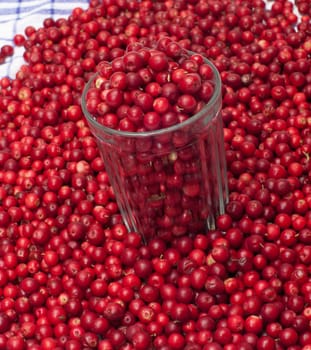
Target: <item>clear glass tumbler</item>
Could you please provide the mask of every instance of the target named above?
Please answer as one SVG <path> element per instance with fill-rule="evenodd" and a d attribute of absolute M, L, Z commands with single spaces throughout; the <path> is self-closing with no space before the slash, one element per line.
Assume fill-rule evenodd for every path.
<path fill-rule="evenodd" d="M 210 61 L 205 61 L 212 67 L 214 92 L 208 103 L 195 115 L 183 122 L 170 127 L 154 131 L 142 132 L 127 132 L 111 129 L 102 125 L 88 112 L 85 101 L 88 90 L 93 86 L 95 76 L 87 83 L 82 95 L 82 108 L 91 130 L 96 138 L 110 181 L 114 190 L 118 206 L 128 230 L 140 233 L 146 241 L 155 236 L 160 236 L 166 239 L 186 234 L 195 234 L 215 227 L 215 218 L 224 212 L 228 194 L 226 169 L 221 112 L 221 81 L 218 71 Z"/>

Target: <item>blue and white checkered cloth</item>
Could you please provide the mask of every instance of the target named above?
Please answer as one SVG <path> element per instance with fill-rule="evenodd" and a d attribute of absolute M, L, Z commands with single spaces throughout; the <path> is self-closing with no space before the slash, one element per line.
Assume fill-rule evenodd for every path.
<path fill-rule="evenodd" d="M 16 34 L 24 34 L 24 28 L 30 25 L 37 29 L 43 26 L 44 19 L 49 18 L 57 19 L 58 18 L 67 18 L 75 7 L 80 7 L 84 9 L 88 7 L 89 0 L 27 0 L 0 0 L 0 47 L 7 44 L 12 45 L 14 36 Z M 22 55 L 23 56 L 24 49 L 22 48 L 15 47 L 15 52 L 13 56 L 6 59 L 6 62 L 0 66 L 0 78 L 7 76 L 14 78 L 16 73 L 21 65 L 24 63 Z"/>

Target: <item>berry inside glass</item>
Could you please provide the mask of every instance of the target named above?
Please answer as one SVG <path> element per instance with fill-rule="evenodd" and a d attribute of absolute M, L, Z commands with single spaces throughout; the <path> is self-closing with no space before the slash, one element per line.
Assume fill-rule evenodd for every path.
<path fill-rule="evenodd" d="M 223 214 L 227 196 L 226 169 L 224 154 L 223 131 L 221 112 L 221 83 L 219 75 L 212 63 L 200 55 L 183 50 L 174 42 L 165 38 L 160 40 L 155 48 L 148 48 L 141 46 L 129 48 L 124 56 L 115 58 L 112 62 L 101 62 L 97 68 L 97 72 L 86 85 L 82 97 L 82 107 L 91 129 L 97 140 L 121 213 L 129 231 L 140 232 L 146 241 L 155 236 L 160 236 L 166 239 L 187 234 L 195 234 L 214 227 L 216 216 Z"/>

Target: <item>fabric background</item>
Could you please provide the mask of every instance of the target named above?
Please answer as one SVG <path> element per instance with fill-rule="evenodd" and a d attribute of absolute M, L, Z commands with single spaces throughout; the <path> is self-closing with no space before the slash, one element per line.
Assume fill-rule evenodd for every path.
<path fill-rule="evenodd" d="M 54 19 L 61 18 L 66 18 L 71 12 L 73 8 L 80 7 L 84 9 L 88 7 L 88 0 L 25 0 L 18 1 L 14 0 L 0 0 L 0 47 L 4 45 L 13 43 L 13 38 L 15 34 L 23 34 L 25 26 L 32 25 L 37 29 L 42 27 L 44 19 L 49 17 Z M 20 66 L 24 63 L 22 55 L 25 49 L 21 48 L 15 47 L 15 52 L 13 57 L 7 58 L 5 64 L 0 65 L 0 78 L 7 76 L 14 77 Z"/>

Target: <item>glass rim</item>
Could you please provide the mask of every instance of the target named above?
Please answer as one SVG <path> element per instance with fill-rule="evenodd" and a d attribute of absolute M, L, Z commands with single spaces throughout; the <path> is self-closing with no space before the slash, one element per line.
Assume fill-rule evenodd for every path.
<path fill-rule="evenodd" d="M 209 100 L 202 109 L 186 120 L 168 127 L 155 130 L 145 131 L 141 132 L 117 130 L 112 128 L 107 127 L 97 121 L 87 109 L 85 101 L 87 93 L 91 86 L 94 80 L 99 73 L 98 72 L 93 75 L 86 84 L 83 89 L 81 97 L 81 105 L 83 113 L 87 120 L 97 129 L 99 129 L 105 133 L 114 136 L 120 136 L 130 138 L 141 138 L 155 136 L 160 136 L 164 134 L 172 133 L 178 131 L 184 127 L 190 126 L 202 117 L 205 112 L 210 109 L 215 103 L 221 94 L 221 80 L 220 73 L 212 62 L 205 57 L 203 57 L 205 62 L 210 66 L 212 70 L 214 75 L 215 83 L 213 94 Z M 209 116 L 209 120 L 213 120 L 214 115 Z M 195 52 L 188 51 L 192 56 Z"/>

